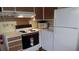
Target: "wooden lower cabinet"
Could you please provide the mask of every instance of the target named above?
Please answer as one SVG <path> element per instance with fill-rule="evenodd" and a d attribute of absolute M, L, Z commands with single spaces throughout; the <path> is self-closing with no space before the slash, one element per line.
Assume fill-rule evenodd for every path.
<path fill-rule="evenodd" d="M 9 51 L 17 51 L 22 49 L 22 45 L 16 45 L 14 46 L 9 48 Z"/>
<path fill-rule="evenodd" d="M 16 41 L 14 42 L 8 43 L 9 47 L 14 46 L 20 44 L 21 45 L 22 40 L 18 40 L 20 41 Z"/>
<path fill-rule="evenodd" d="M 4 44 L 5 49 L 3 50 L 8 51 L 18 51 L 22 50 L 22 40 L 21 36 L 17 36 L 8 38 L 6 37 L 4 41 L 4 43 L 5 45 Z"/>
<path fill-rule="evenodd" d="M 18 37 L 14 37 L 8 38 L 8 42 L 16 40 L 21 38 L 21 36 L 16 36 Z"/>

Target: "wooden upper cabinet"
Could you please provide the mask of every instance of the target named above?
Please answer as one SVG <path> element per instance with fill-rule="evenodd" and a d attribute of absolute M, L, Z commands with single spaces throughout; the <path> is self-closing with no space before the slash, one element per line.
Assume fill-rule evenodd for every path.
<path fill-rule="evenodd" d="M 16 11 L 20 11 L 29 12 L 34 12 L 34 11 L 33 7 L 16 7 Z"/>
<path fill-rule="evenodd" d="M 3 7 L 3 11 L 15 11 L 15 7 Z"/>
<path fill-rule="evenodd" d="M 36 19 L 43 19 L 43 8 L 41 7 L 35 7 Z"/>
<path fill-rule="evenodd" d="M 54 17 L 54 8 L 52 7 L 44 7 L 44 19 L 53 19 Z"/>

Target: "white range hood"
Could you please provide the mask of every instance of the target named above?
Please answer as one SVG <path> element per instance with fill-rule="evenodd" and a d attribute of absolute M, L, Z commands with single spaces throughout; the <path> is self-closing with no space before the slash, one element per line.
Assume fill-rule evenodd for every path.
<path fill-rule="evenodd" d="M 15 15 L 15 17 L 22 18 L 31 18 L 35 16 L 35 13 L 33 12 L 16 12 Z"/>
<path fill-rule="evenodd" d="M 19 11 L 21 12 L 9 11 L 5 11 L 7 12 L 0 12 L 0 16 L 12 16 L 16 18 L 31 18 L 35 16 L 35 13 L 33 12 L 23 12 Z"/>

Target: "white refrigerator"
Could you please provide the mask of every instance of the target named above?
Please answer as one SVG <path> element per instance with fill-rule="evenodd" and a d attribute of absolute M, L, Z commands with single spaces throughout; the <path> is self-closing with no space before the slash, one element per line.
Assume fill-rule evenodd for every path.
<path fill-rule="evenodd" d="M 75 51 L 79 50 L 79 8 L 72 7 L 74 8 L 63 8 L 55 10 L 54 19 L 54 51 Z"/>

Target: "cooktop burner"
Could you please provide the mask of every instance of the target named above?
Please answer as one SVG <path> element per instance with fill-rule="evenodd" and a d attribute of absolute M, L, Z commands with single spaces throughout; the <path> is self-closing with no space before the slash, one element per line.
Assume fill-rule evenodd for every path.
<path fill-rule="evenodd" d="M 37 32 L 37 30 L 30 29 L 28 30 L 21 30 L 18 32 L 24 33 L 22 34 L 32 33 Z"/>

